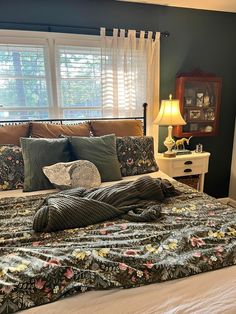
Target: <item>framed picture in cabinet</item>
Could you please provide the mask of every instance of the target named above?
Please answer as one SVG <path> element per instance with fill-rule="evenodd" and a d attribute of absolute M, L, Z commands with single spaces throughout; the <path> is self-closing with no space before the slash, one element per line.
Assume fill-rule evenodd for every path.
<path fill-rule="evenodd" d="M 174 135 L 178 137 L 201 136 L 216 136 L 219 130 L 219 121 L 222 79 L 216 76 L 202 75 L 190 75 L 181 75 L 176 78 L 176 99 L 179 99 L 181 112 L 187 124 L 183 126 L 176 126 L 174 129 Z"/>

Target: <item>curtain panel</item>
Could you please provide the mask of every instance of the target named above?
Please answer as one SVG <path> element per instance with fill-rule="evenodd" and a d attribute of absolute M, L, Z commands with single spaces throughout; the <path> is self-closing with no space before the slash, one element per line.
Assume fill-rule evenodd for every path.
<path fill-rule="evenodd" d="M 154 137 L 155 147 L 157 150 L 158 127 L 152 124 L 158 112 L 159 102 L 160 66 L 160 33 L 148 32 L 147 38 L 145 38 L 145 32 L 141 31 L 138 38 L 135 30 L 128 30 L 128 33 L 123 29 L 113 29 L 113 36 L 106 36 L 106 28 L 101 28 L 100 38 L 101 40 L 101 69 L 102 91 L 102 105 L 103 117 L 125 117 L 142 116 L 143 110 L 142 103 L 148 102 L 147 121 L 147 134 Z"/>

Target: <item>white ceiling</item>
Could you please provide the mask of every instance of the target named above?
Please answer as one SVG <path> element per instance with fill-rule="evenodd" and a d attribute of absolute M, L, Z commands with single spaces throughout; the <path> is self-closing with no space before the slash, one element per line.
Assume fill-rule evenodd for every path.
<path fill-rule="evenodd" d="M 190 8 L 207 10 L 220 11 L 228 12 L 232 12 L 236 13 L 236 0 L 119 0 L 122 1 L 132 2 L 143 3 L 154 4 L 161 5 L 177 7 Z"/>

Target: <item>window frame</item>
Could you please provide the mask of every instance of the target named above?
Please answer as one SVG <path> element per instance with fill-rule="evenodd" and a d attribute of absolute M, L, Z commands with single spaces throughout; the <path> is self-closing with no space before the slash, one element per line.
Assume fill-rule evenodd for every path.
<path fill-rule="evenodd" d="M 61 107 L 62 102 L 60 94 L 59 69 L 59 51 L 58 47 L 63 46 L 69 46 L 76 47 L 76 46 L 101 48 L 101 40 L 99 35 L 70 34 L 70 33 L 43 32 L 37 31 L 8 30 L 7 30 L 0 30 L 0 44 L 36 45 L 44 45 L 45 57 L 44 63 L 45 63 L 46 80 L 48 95 L 48 107 L 43 108 L 37 107 L 31 107 L 30 109 L 37 110 L 38 111 L 47 109 L 48 113 L 49 119 L 59 119 L 63 118 L 63 111 L 68 109 L 69 110 L 87 109 L 87 107 Z M 103 108 L 97 107 L 89 107 L 89 109 L 99 109 L 103 114 Z M 20 111 L 29 110 L 28 107 L 21 107 Z M 18 106 L 16 110 L 19 110 Z"/>
<path fill-rule="evenodd" d="M 67 110 L 74 111 L 81 110 L 85 110 L 89 111 L 92 110 L 96 110 L 101 111 L 101 116 L 103 111 L 102 105 L 98 107 L 99 106 L 63 106 L 63 101 L 61 95 L 61 83 L 62 81 L 60 73 L 60 49 L 67 48 L 71 46 L 73 50 L 76 47 L 86 47 L 90 48 L 92 47 L 100 49 L 99 45 L 98 47 L 99 42 L 97 39 L 96 43 L 94 40 L 92 43 L 83 39 L 82 41 L 78 41 L 74 42 L 70 40 L 68 40 L 65 45 L 65 40 L 62 46 L 61 42 L 60 44 L 58 41 L 55 45 L 56 60 L 57 64 L 56 63 L 57 77 L 57 82 L 58 102 L 58 107 L 60 112 L 60 116 L 63 117 L 63 112 Z M 66 78 L 69 80 L 74 80 L 71 78 Z"/>
<path fill-rule="evenodd" d="M 39 47 L 43 47 L 44 53 L 44 57 L 45 77 L 46 85 L 48 100 L 48 107 L 24 107 L 26 106 L 8 107 L 6 108 L 8 112 L 15 111 L 21 111 L 19 112 L 28 111 L 32 111 L 36 110 L 40 112 L 41 111 L 47 111 L 50 118 L 51 107 L 53 102 L 51 92 L 51 81 L 50 76 L 51 78 L 50 67 L 50 61 L 48 51 L 47 40 L 41 36 L 37 38 L 31 36 L 33 36 L 32 32 L 20 31 L 0 30 L 0 45 L 24 46 L 25 45 Z"/>

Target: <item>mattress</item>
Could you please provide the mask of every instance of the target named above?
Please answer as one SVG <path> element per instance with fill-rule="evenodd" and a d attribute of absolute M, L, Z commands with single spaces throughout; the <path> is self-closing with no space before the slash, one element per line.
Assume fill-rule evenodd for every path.
<path fill-rule="evenodd" d="M 36 191 L 32 192 L 23 192 L 22 188 L 17 190 L 3 191 L 0 192 L 0 198 L 12 197 L 31 196 L 43 194 L 53 193 L 57 191 L 56 189 Z M 160 171 L 155 172 L 147 174 L 154 178 L 161 178 L 171 180 L 169 181 L 174 180 L 164 173 Z M 134 176 L 131 176 L 123 177 L 123 180 L 126 181 L 131 181 L 137 179 L 138 177 L 145 176 L 143 175 L 138 175 Z M 107 186 L 112 185 L 121 181 L 113 181 L 111 182 L 104 182 L 101 184 L 101 188 L 103 186 Z"/>

